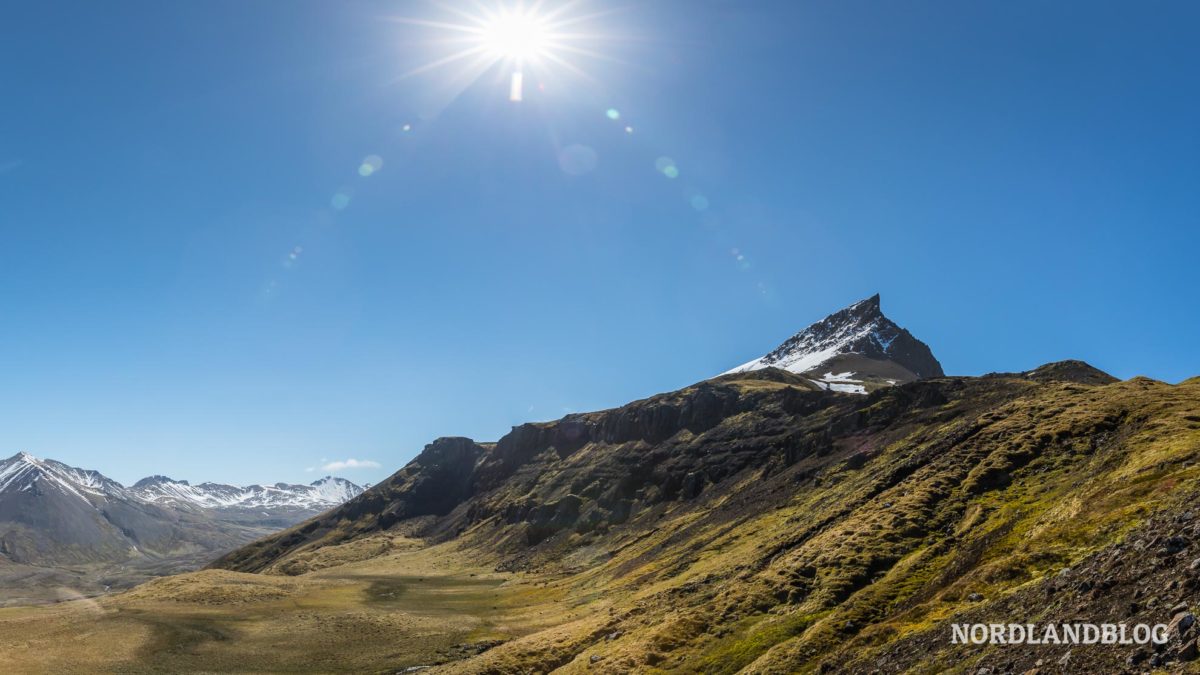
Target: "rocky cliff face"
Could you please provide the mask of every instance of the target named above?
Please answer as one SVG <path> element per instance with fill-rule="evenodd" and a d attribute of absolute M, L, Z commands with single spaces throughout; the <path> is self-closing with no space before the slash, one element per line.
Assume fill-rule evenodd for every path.
<path fill-rule="evenodd" d="M 706 485 L 769 457 L 752 451 L 787 436 L 785 421 L 837 403 L 841 397 L 820 390 L 805 379 L 776 369 L 756 373 L 749 388 L 735 378 L 720 378 L 674 393 L 639 401 L 615 410 L 568 416 L 556 422 L 522 424 L 494 444 L 482 445 L 465 438 L 441 438 L 430 444 L 409 465 L 359 497 L 313 521 L 229 554 L 214 565 L 248 571 L 262 570 L 296 549 L 338 544 L 419 516 L 438 516 L 417 528 L 422 536 L 446 539 L 492 517 L 519 528 L 524 535 L 516 540 L 515 553 L 564 529 L 583 531 L 606 528 L 625 521 L 633 510 L 698 494 Z M 724 421 L 746 413 L 756 418 L 724 433 L 713 432 Z M 694 439 L 704 436 L 703 451 Z"/>

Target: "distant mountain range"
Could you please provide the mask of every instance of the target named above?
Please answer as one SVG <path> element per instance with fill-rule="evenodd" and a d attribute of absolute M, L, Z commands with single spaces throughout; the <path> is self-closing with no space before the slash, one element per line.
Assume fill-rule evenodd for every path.
<path fill-rule="evenodd" d="M 802 330 L 765 355 L 728 371 L 728 375 L 773 367 L 804 375 L 823 389 L 864 394 L 876 388 L 944 375 L 942 367 L 927 345 L 883 315 L 880 305 L 880 296 L 877 294 L 834 313 Z"/>
<path fill-rule="evenodd" d="M 277 484 L 242 487 L 210 483 L 195 486 L 161 476 L 146 478 L 129 488 L 93 470 L 79 469 L 51 459 L 41 459 L 22 452 L 0 462 L 0 558 L 26 565 L 74 565 L 214 554 L 305 519 L 362 493 L 363 488 L 341 478 L 327 477 L 308 485 Z"/>
<path fill-rule="evenodd" d="M 241 509 L 259 512 L 265 509 L 282 509 L 286 512 L 298 509 L 324 509 L 344 502 L 361 493 L 363 488 L 345 479 L 327 476 L 307 485 L 280 483 L 242 487 L 208 482 L 193 486 L 186 481 L 176 481 L 164 476 L 153 476 L 137 481 L 130 491 L 144 501 L 224 510 Z"/>

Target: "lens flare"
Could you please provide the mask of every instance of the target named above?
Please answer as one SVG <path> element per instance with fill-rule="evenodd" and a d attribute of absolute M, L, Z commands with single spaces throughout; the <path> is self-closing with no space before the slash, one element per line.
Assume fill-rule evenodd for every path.
<path fill-rule="evenodd" d="M 381 169 L 383 164 L 382 158 L 377 155 L 368 155 L 361 163 L 358 170 L 359 175 L 363 177 L 368 177 Z"/>
<path fill-rule="evenodd" d="M 519 102 L 523 100 L 523 73 L 520 71 L 514 71 L 511 76 L 509 100 L 515 102 Z"/>
<path fill-rule="evenodd" d="M 674 179 L 678 177 L 680 173 L 673 159 L 669 157 L 664 156 L 658 158 L 655 163 L 656 170 L 663 174 L 665 176 L 670 179 Z"/>

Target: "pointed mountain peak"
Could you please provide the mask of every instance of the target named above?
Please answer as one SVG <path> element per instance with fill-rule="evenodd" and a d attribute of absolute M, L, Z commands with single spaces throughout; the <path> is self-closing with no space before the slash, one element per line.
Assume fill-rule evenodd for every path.
<path fill-rule="evenodd" d="M 92 498 L 105 498 L 122 495 L 124 490 L 121 485 L 97 472 L 73 467 L 52 459 L 39 459 L 26 452 L 20 452 L 8 460 L 0 463 L 0 492 L 28 489 L 35 483 L 52 487 L 73 499 L 77 498 L 90 504 Z"/>
<path fill-rule="evenodd" d="M 846 309 L 861 314 L 878 314 L 882 316 L 880 304 L 880 294 L 877 293 L 870 297 L 855 303 Z"/>
<path fill-rule="evenodd" d="M 828 316 L 820 322 L 813 325 L 828 324 L 863 323 L 881 319 L 887 321 L 881 310 L 880 295 L 876 294 L 870 297 L 854 303 Z"/>
<path fill-rule="evenodd" d="M 21 451 L 6 459 L 0 460 L 0 466 L 15 467 L 25 467 L 42 468 L 44 461 L 25 451 Z"/>
<path fill-rule="evenodd" d="M 868 386 L 885 386 L 927 377 L 943 376 L 942 368 L 925 344 L 883 315 L 880 306 L 880 294 L 875 295 L 852 304 L 807 327 L 765 355 L 727 372 L 738 373 L 773 367 L 808 376 L 823 388 L 854 393 L 866 393 Z"/>

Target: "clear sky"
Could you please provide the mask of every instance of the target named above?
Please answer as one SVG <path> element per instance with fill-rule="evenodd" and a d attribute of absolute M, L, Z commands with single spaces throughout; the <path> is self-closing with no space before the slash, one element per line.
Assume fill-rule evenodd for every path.
<path fill-rule="evenodd" d="M 151 473 L 224 482 L 311 481 L 327 463 L 353 458 L 380 466 L 334 471 L 353 480 L 377 482 L 442 434 L 493 440 L 517 423 L 610 406 L 692 383 L 760 355 L 814 319 L 879 291 L 885 313 L 928 343 L 950 374 L 1027 369 L 1051 360 L 1079 357 L 1122 378 L 1142 374 L 1174 382 L 1199 373 L 1200 121 L 1200 4 L 1105 2 L 581 2 L 568 13 L 579 18 L 565 55 L 583 74 L 553 63 L 525 81 L 523 102 L 510 102 L 507 65 L 498 65 L 465 86 L 457 63 L 412 73 L 447 53 L 446 31 L 393 19 L 456 19 L 429 3 L 232 0 L 149 2 L 9 2 L 0 24 L 0 456 L 23 450 L 101 471 L 126 483 Z"/>

